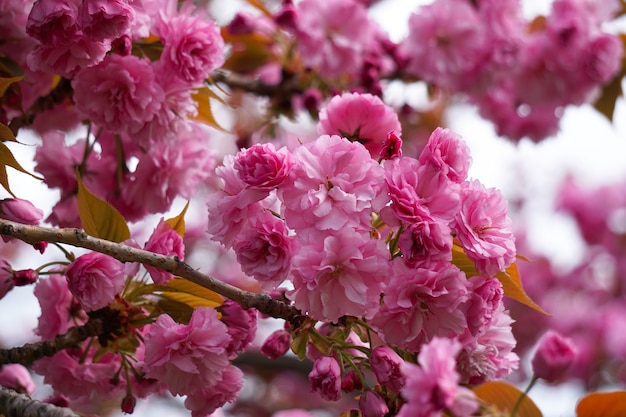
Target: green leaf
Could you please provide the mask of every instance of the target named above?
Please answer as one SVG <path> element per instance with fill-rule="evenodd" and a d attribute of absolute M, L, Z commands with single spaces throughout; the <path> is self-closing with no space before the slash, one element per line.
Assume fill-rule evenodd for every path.
<path fill-rule="evenodd" d="M 77 196 L 79 213 L 81 223 L 85 232 L 91 236 L 115 242 L 121 242 L 130 238 L 130 232 L 127 224 L 123 217 L 118 210 L 105 201 L 94 195 L 86 188 L 77 172 L 78 192 Z"/>
<path fill-rule="evenodd" d="M 165 222 L 171 226 L 173 230 L 177 233 L 182 237 L 184 237 L 185 231 L 185 224 L 184 217 L 189 206 L 189 202 L 187 202 L 180 214 L 176 217 L 165 220 Z"/>
<path fill-rule="evenodd" d="M 291 348 L 292 352 L 297 356 L 300 361 L 306 358 L 307 347 L 309 340 L 309 333 L 306 331 L 302 331 L 295 336 L 292 343 Z"/>
<path fill-rule="evenodd" d="M 504 381 L 492 381 L 477 386 L 473 390 L 477 397 L 486 403 L 494 406 L 502 412 L 506 413 L 511 412 L 521 395 L 525 395 L 516 413 L 516 417 L 542 417 L 542 413 L 531 399 L 520 390 L 514 386 Z"/>
<path fill-rule="evenodd" d="M 19 75 L 21 76 L 9 77 L 0 77 L 0 97 L 5 96 L 3 95 L 7 92 L 6 91 L 10 85 L 23 79 L 23 75 Z"/>
<path fill-rule="evenodd" d="M 626 416 L 626 391 L 617 391 L 615 392 L 599 392 L 590 394 L 581 399 L 576 408 L 577 417 L 622 417 Z"/>

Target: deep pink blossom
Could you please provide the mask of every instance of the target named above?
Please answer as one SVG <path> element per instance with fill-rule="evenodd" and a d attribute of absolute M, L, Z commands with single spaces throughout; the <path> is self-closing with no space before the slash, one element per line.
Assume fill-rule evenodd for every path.
<path fill-rule="evenodd" d="M 220 381 L 225 370 L 229 365 L 228 347 L 231 341 L 231 337 L 225 324 L 218 319 L 216 310 L 208 308 L 200 307 L 193 312 L 189 325 L 179 324 L 166 314 L 162 314 L 150 328 L 148 333 L 144 336 L 146 348 L 144 363 L 147 377 L 157 379 L 166 383 L 171 393 L 180 395 L 191 394 L 205 387 L 213 387 Z"/>
<path fill-rule="evenodd" d="M 187 409 L 191 410 L 192 417 L 203 417 L 211 415 L 217 408 L 221 407 L 227 403 L 231 403 L 235 401 L 239 392 L 243 386 L 243 380 L 244 374 L 240 369 L 232 365 L 228 365 L 221 373 L 220 378 L 217 382 L 208 387 L 199 387 L 199 389 L 187 395 L 184 404 Z"/>
<path fill-rule="evenodd" d="M 312 371 L 310 372 L 308 377 L 311 385 L 312 391 L 318 392 L 323 399 L 329 401 L 338 401 L 341 397 L 341 370 L 339 364 L 335 358 L 327 356 L 324 356 L 314 362 Z"/>
<path fill-rule="evenodd" d="M 553 331 L 549 331 L 540 339 L 538 348 L 532 359 L 532 368 L 535 376 L 543 379 L 548 382 L 555 382 L 563 378 L 576 359 L 577 350 L 572 340 L 564 337 L 558 333 Z"/>
<path fill-rule="evenodd" d="M 4 298 L 7 294 L 10 291 L 14 288 L 13 271 L 11 266 L 8 262 L 3 259 L 0 259 L 0 299 Z"/>
<path fill-rule="evenodd" d="M 82 31 L 90 39 L 95 41 L 112 40 L 120 37 L 128 32 L 135 17 L 135 11 L 126 0 L 83 0 L 81 6 L 79 20 Z"/>
<path fill-rule="evenodd" d="M 385 386 L 394 391 L 399 392 L 405 383 L 405 377 L 401 372 L 401 365 L 404 361 L 391 347 L 385 346 L 378 346 L 372 350 L 370 361 L 371 366 L 374 373 L 379 384 Z"/>
<path fill-rule="evenodd" d="M 131 55 L 123 56 L 112 54 L 99 64 L 90 68 L 86 68 L 79 72 L 72 81 L 76 110 L 96 124 L 113 132 L 120 133 L 125 132 L 131 134 L 136 133 L 152 120 L 163 104 L 164 100 L 164 93 L 160 85 L 156 83 L 153 67 L 148 60 L 139 58 Z"/>
<path fill-rule="evenodd" d="M 61 75 L 67 78 L 72 78 L 82 69 L 101 63 L 109 49 L 109 45 L 105 42 L 99 42 L 90 40 L 81 36 L 77 36 L 76 38 L 59 45 L 44 43 L 27 56 L 27 65 L 30 70 Z"/>
<path fill-rule="evenodd" d="M 2 386 L 26 395 L 32 395 L 36 388 L 36 386 L 27 368 L 20 364 L 16 363 L 8 363 L 2 365 L 0 368 L 0 386 Z"/>
<path fill-rule="evenodd" d="M 427 264 L 434 261 L 449 261 L 453 258 L 451 250 L 453 241 L 451 230 L 444 222 L 435 220 L 425 216 L 416 223 L 409 224 L 399 237 L 398 246 L 407 265 L 414 266 L 421 264 Z"/>
<path fill-rule="evenodd" d="M 279 329 L 270 334 L 264 342 L 260 350 L 261 354 L 268 358 L 272 359 L 276 359 L 286 354 L 289 349 L 291 345 L 292 340 L 289 331 L 283 329 Z"/>
<path fill-rule="evenodd" d="M 426 146 L 422 151 L 419 158 L 420 163 L 427 166 L 433 171 L 439 171 L 453 182 L 458 183 L 465 181 L 471 162 L 470 152 L 468 147 L 461 137 L 448 129 L 438 128 L 432 132 Z"/>
<path fill-rule="evenodd" d="M 28 34 L 43 43 L 55 45 L 64 44 L 76 38 L 80 29 L 78 23 L 78 12 L 80 4 L 79 0 L 39 0 L 34 3 L 29 15 L 26 30 Z"/>
<path fill-rule="evenodd" d="M 396 113 L 393 108 L 387 105 L 378 97 L 370 94 L 345 93 L 331 99 L 328 103 L 320 112 L 317 130 L 320 135 L 338 135 L 363 144 L 376 161 L 380 157 L 383 146 L 390 132 L 395 131 L 399 136 L 402 130 Z"/>
<path fill-rule="evenodd" d="M 341 137 L 324 135 L 313 141 L 298 147 L 293 154 L 297 162 L 292 171 L 289 180 L 279 189 L 278 194 L 285 207 L 285 220 L 290 227 L 295 229 L 313 227 L 319 230 L 340 230 L 347 227 L 355 227 L 360 230 L 370 230 L 372 212 L 380 209 L 387 201 L 382 175 L 382 169 L 378 163 L 372 159 L 368 151 L 359 143 L 353 142 Z"/>
<path fill-rule="evenodd" d="M 406 378 L 406 383 L 402 391 L 402 395 L 406 402 L 401 408 L 398 414 L 399 417 L 429 417 L 442 416 L 444 411 L 448 410 L 457 417 L 470 417 L 478 408 L 478 403 L 473 392 L 466 388 L 459 386 L 460 377 L 456 370 L 456 358 L 461 348 L 461 344 L 456 340 L 437 337 L 422 348 L 418 357 L 419 366 L 409 363 L 402 364 L 402 371 Z"/>
<path fill-rule="evenodd" d="M 471 291 L 468 295 L 469 297 L 466 313 L 469 331 L 474 335 L 482 334 L 491 323 L 502 301 L 503 295 L 502 285 L 498 279 L 475 276 L 469 279 L 471 286 Z"/>
<path fill-rule="evenodd" d="M 248 348 L 255 338 L 257 329 L 257 310 L 253 308 L 248 309 L 244 309 L 237 303 L 227 298 L 220 307 L 220 311 L 222 314 L 221 320 L 228 328 L 228 332 L 231 337 L 231 342 L 227 350 L 234 356 Z"/>
<path fill-rule="evenodd" d="M 1 200 L 0 201 L 0 218 L 29 225 L 38 225 L 41 221 L 43 217 L 43 211 L 35 207 L 30 201 L 16 198 L 10 198 Z"/>
<path fill-rule="evenodd" d="M 436 336 L 462 335 L 467 325 L 465 315 L 460 307 L 467 300 L 468 284 L 465 275 L 455 266 L 447 262 L 435 262 L 425 267 L 410 268 L 401 260 L 397 259 L 392 263 L 392 273 L 386 288 L 380 309 L 370 323 L 387 343 L 416 352 L 420 350 L 421 345 Z"/>
<path fill-rule="evenodd" d="M 373 391 L 369 390 L 363 393 L 360 397 L 358 405 L 360 410 L 363 417 L 384 417 L 390 411 L 384 399 L 377 393 Z"/>
<path fill-rule="evenodd" d="M 478 181 L 464 183 L 461 194 L 461 207 L 454 220 L 453 230 L 467 255 L 476 265 L 478 271 L 488 276 L 492 276 L 508 267 L 515 259 L 516 252 L 514 236 L 511 229 L 511 221 L 507 213 L 507 202 L 498 190 L 494 188 L 487 189 Z"/>
<path fill-rule="evenodd" d="M 217 26 L 214 21 L 201 14 L 190 14 L 185 7 L 181 12 L 172 17 L 158 22 L 155 28 L 156 33 L 161 39 L 164 44 L 164 48 L 159 59 L 158 64 L 162 70 L 177 77 L 187 83 L 192 85 L 200 83 L 208 77 L 211 71 L 221 66 L 224 61 L 224 42 Z"/>
<path fill-rule="evenodd" d="M 35 286 L 34 290 L 34 294 L 38 300 L 41 310 L 41 314 L 38 319 L 38 325 L 34 332 L 45 340 L 49 340 L 60 334 L 66 333 L 68 329 L 75 326 L 84 324 L 87 320 L 87 316 L 69 289 L 66 277 L 62 275 L 53 274 L 44 279 L 39 280 Z"/>
<path fill-rule="evenodd" d="M 117 260 L 107 255 L 96 252 L 92 252 L 81 256 L 71 263 L 66 272 L 69 289 L 86 312 L 97 310 L 106 306 L 112 302 L 117 294 L 123 289 L 125 283 L 124 264 Z"/>
<path fill-rule="evenodd" d="M 163 255 L 170 256 L 175 256 L 184 261 L 184 245 L 182 237 L 162 218 L 161 219 L 148 240 L 144 246 L 144 250 Z M 170 273 L 151 266 L 145 265 L 146 269 L 155 283 L 164 285 L 174 276 Z"/>
<path fill-rule="evenodd" d="M 359 232 L 347 228 L 330 234 L 326 234 L 310 230 L 293 258 L 292 277 L 294 289 L 286 295 L 295 302 L 296 307 L 308 313 L 312 317 L 319 320 L 335 321 L 345 314 L 360 317 L 371 317 L 379 307 L 379 296 L 383 289 L 387 277 L 389 253 L 383 241 L 371 239 L 368 234 Z"/>
<path fill-rule="evenodd" d="M 248 186 L 256 190 L 269 191 L 281 185 L 288 177 L 294 164 L 290 153 L 284 148 L 276 150 L 272 143 L 254 145 L 237 153 L 234 162 L 234 167 L 240 179 Z"/>

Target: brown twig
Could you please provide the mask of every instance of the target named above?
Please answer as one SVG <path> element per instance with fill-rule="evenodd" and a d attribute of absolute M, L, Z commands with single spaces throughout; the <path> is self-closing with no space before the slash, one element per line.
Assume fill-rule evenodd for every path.
<path fill-rule="evenodd" d="M 302 319 L 302 314 L 298 309 L 283 302 L 272 298 L 268 294 L 245 291 L 200 272 L 183 262 L 177 257 L 158 254 L 90 236 L 80 229 L 64 228 L 60 229 L 26 225 L 6 220 L 0 218 L 0 235 L 13 237 L 31 244 L 43 241 L 61 243 L 92 250 L 108 255 L 122 262 L 135 262 L 158 268 L 195 283 L 219 294 L 236 302 L 246 309 L 253 308 L 264 314 L 289 321 L 293 326 L 298 327 Z"/>
<path fill-rule="evenodd" d="M 64 408 L 45 403 L 35 400 L 24 394 L 21 394 L 0 386 L 0 415 L 7 417 L 80 417 L 68 408 Z"/>

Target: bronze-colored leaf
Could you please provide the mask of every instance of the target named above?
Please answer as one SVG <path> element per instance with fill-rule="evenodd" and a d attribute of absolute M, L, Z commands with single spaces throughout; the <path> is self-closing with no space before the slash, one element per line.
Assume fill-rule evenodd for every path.
<path fill-rule="evenodd" d="M 499 272 L 496 276 L 502 284 L 504 295 L 517 301 L 543 314 L 550 315 L 544 310 L 529 297 L 523 288 L 517 265 L 513 263 L 503 272 Z"/>
<path fill-rule="evenodd" d="M 189 206 L 189 202 L 187 202 L 180 214 L 176 217 L 165 220 L 165 222 L 171 226 L 173 230 L 177 233 L 182 237 L 184 237 L 185 231 L 185 224 L 184 217 Z"/>
<path fill-rule="evenodd" d="M 542 413 L 532 400 L 516 387 L 504 381 L 492 381 L 479 385 L 473 389 L 476 396 L 484 402 L 495 406 L 501 411 L 507 413 L 512 411 L 520 396 L 524 396 L 517 410 L 516 417 L 542 417 Z"/>
<path fill-rule="evenodd" d="M 589 394 L 580 400 L 576 409 L 577 417 L 622 417 L 626 416 L 626 391 L 617 391 L 615 392 L 598 392 Z"/>
<path fill-rule="evenodd" d="M 198 114 L 192 118 L 207 124 L 217 129 L 222 131 L 227 132 L 217 121 L 214 116 L 211 104 L 211 93 L 207 87 L 203 87 L 195 91 L 192 95 L 192 99 L 197 102 L 198 108 Z"/>
<path fill-rule="evenodd" d="M 0 77 L 0 97 L 4 96 L 4 95 L 11 84 L 18 82 L 23 79 L 23 75 L 19 76 L 11 77 Z"/>

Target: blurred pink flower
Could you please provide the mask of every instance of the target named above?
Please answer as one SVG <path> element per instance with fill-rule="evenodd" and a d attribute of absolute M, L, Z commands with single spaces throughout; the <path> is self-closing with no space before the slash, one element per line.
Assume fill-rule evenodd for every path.
<path fill-rule="evenodd" d="M 53 274 L 44 279 L 39 280 L 35 286 L 34 294 L 40 303 L 41 313 L 38 319 L 38 325 L 34 332 L 44 340 L 49 340 L 60 334 L 66 333 L 68 329 L 75 326 L 84 324 L 87 320 L 87 316 L 69 289 L 66 277 L 62 275 Z"/>
<path fill-rule="evenodd" d="M 36 386 L 27 368 L 20 364 L 14 363 L 10 363 L 4 364 L 0 367 L 0 386 L 16 391 L 23 394 L 32 395 L 36 388 Z"/>
<path fill-rule="evenodd" d="M 195 309 L 188 325 L 176 323 L 169 315 L 165 314 L 160 315 L 156 322 L 150 326 L 148 333 L 144 337 L 146 346 L 144 364 L 147 377 L 156 379 L 166 383 L 171 393 L 181 395 L 196 393 L 200 389 L 216 386 L 223 377 L 224 372 L 229 365 L 228 347 L 231 342 L 231 337 L 228 333 L 227 326 L 218 319 L 216 310 L 209 308 L 200 307 Z"/>
<path fill-rule="evenodd" d="M 168 256 L 177 256 L 181 261 L 184 260 L 184 243 L 182 238 L 162 217 L 144 246 L 144 250 L 155 253 Z M 155 283 L 165 285 L 173 276 L 171 273 L 151 266 L 145 265 L 146 269 Z"/>
<path fill-rule="evenodd" d="M 572 340 L 564 337 L 558 333 L 550 330 L 543 335 L 539 342 L 538 348 L 533 357 L 531 362 L 534 375 L 548 382 L 556 382 L 564 378 L 568 370 L 575 361 L 577 354 L 577 350 Z"/>
<path fill-rule="evenodd" d="M 384 417 L 390 411 L 384 399 L 377 393 L 370 390 L 366 390 L 360 397 L 358 405 L 362 415 L 362 417 Z"/>
<path fill-rule="evenodd" d="M 92 252 L 81 256 L 71 263 L 66 272 L 68 283 L 68 287 L 71 292 L 76 298 L 85 311 L 89 312 L 105 307 L 113 301 L 115 297 L 123 288 L 125 283 L 124 264 L 117 260 L 107 255 L 102 254 L 98 252 Z"/>
<path fill-rule="evenodd" d="M 5 199 L 0 200 L 0 218 L 29 225 L 38 225 L 41 221 L 43 217 L 43 211 L 35 207 L 30 201 L 16 198 Z"/>
<path fill-rule="evenodd" d="M 327 356 L 318 359 L 314 362 L 312 371 L 310 372 L 308 376 L 312 391 L 318 392 L 323 399 L 329 401 L 338 401 L 341 397 L 341 370 L 339 364 L 335 358 Z"/>
<path fill-rule="evenodd" d="M 4 298 L 7 294 L 10 291 L 14 288 L 13 271 L 11 266 L 8 262 L 3 259 L 0 259 L 0 299 Z"/>
<path fill-rule="evenodd" d="M 80 9 L 79 20 L 82 31 L 89 38 L 94 41 L 113 40 L 120 37 L 128 32 L 135 17 L 134 9 L 130 6 L 126 0 L 83 0 Z"/>
<path fill-rule="evenodd" d="M 240 369 L 232 365 L 229 365 L 221 372 L 220 379 L 210 386 L 206 387 L 200 387 L 195 391 L 187 395 L 184 404 L 186 408 L 192 411 L 192 417 L 205 417 L 211 415 L 217 408 L 221 407 L 228 402 L 232 402 L 236 400 L 237 396 L 243 385 L 243 380 L 244 374 Z"/>
<path fill-rule="evenodd" d="M 371 367 L 379 384 L 399 393 L 405 383 L 405 376 L 400 372 L 401 365 L 404 361 L 391 347 L 385 346 L 378 346 L 372 350 L 370 361 Z"/>

